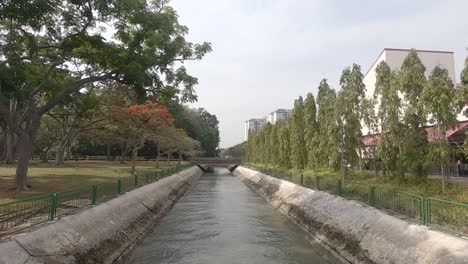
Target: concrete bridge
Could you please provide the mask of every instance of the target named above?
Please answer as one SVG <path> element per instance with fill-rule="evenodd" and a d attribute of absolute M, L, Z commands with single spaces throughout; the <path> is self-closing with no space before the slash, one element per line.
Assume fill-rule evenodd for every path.
<path fill-rule="evenodd" d="M 228 168 L 231 172 L 233 171 L 240 165 L 241 161 L 240 159 L 232 158 L 223 158 L 215 157 L 217 158 L 196 157 L 198 158 L 193 158 L 191 161 L 195 164 L 201 169 L 206 172 L 211 171 L 213 167 L 224 167 Z"/>

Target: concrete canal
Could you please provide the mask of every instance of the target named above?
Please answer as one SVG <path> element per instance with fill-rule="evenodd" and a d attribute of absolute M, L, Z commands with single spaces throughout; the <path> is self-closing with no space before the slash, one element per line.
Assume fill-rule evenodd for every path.
<path fill-rule="evenodd" d="M 171 212 L 156 225 L 153 232 L 149 233 L 129 258 L 129 263 L 191 263 L 195 264 L 246 263 L 250 264 L 259 263 L 340 263 L 337 259 L 326 250 L 319 245 L 311 244 L 306 237 L 304 232 L 257 194 L 246 186 L 226 169 L 219 168 L 212 173 L 206 173 L 198 181 L 191 191 L 184 196 L 174 207 Z"/>

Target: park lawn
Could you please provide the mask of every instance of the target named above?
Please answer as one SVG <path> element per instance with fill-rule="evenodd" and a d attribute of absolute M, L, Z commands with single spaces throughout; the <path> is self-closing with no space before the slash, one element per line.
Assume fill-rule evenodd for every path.
<path fill-rule="evenodd" d="M 404 182 L 399 182 L 396 180 L 389 180 L 382 176 L 375 176 L 372 172 L 355 170 L 355 171 L 347 176 L 347 179 L 357 182 L 383 188 L 391 189 L 395 189 L 399 191 L 416 194 L 425 197 L 430 197 L 444 199 L 468 204 L 468 186 L 460 183 L 454 182 L 449 179 L 446 183 L 446 193 L 444 196 L 441 191 L 441 179 L 427 178 L 425 182 L 420 182 L 411 176 L 407 176 Z M 305 178 L 315 176 L 336 178 L 338 180 L 341 176 L 341 172 L 330 170 L 305 170 L 303 173 Z M 289 169 L 277 169 L 279 174 L 288 175 L 293 175 L 293 178 L 298 178 L 301 172 L 297 170 Z M 262 164 L 251 164 L 257 167 L 268 167 L 268 165 Z M 273 165 L 268 168 L 273 169 Z"/>
<path fill-rule="evenodd" d="M 50 163 L 42 163 L 33 161 L 29 169 L 29 181 L 32 186 L 32 189 L 19 193 L 5 190 L 13 182 L 16 168 L 14 164 L 10 165 L 1 164 L 0 169 L 0 204 L 48 193 L 61 191 L 103 183 L 116 181 L 117 177 L 130 176 L 130 162 L 123 164 L 117 161 L 67 161 L 65 165 L 57 167 Z M 137 164 L 137 171 L 154 171 L 156 170 L 154 161 L 139 161 Z M 160 168 L 169 166 L 161 161 Z M 175 165 L 176 161 L 171 164 Z"/>

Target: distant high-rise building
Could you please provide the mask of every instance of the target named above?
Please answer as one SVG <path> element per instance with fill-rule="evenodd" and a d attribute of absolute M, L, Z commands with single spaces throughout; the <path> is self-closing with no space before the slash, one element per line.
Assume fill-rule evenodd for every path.
<path fill-rule="evenodd" d="M 264 118 L 262 119 L 251 119 L 245 122 L 245 140 L 248 140 L 249 136 L 250 135 L 259 132 L 262 127 L 266 124 L 266 120 Z"/>
<path fill-rule="evenodd" d="M 279 121 L 283 121 L 288 119 L 290 118 L 292 114 L 292 110 L 288 109 L 278 109 L 273 112 L 269 114 L 267 118 L 267 122 L 272 123 L 270 124 L 275 124 Z"/>

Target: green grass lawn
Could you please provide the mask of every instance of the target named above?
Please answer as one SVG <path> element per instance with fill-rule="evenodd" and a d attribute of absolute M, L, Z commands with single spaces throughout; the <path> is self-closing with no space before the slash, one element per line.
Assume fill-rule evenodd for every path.
<path fill-rule="evenodd" d="M 19 193 L 5 190 L 13 182 L 16 168 L 15 164 L 9 165 L 4 164 L 0 166 L 0 204 L 26 198 L 51 192 L 57 192 L 96 184 L 116 181 L 118 177 L 130 176 L 130 162 L 121 165 L 119 161 L 69 161 L 63 166 L 57 167 L 50 163 L 47 164 L 33 161 L 29 169 L 29 181 L 32 186 L 32 189 Z M 137 171 L 152 171 L 156 170 L 154 161 L 139 161 L 137 164 Z M 160 161 L 160 168 L 167 167 L 168 165 Z M 177 162 L 172 162 L 173 166 Z"/>
<path fill-rule="evenodd" d="M 468 204 L 468 186 L 463 184 L 454 182 L 449 179 L 446 185 L 446 193 L 444 196 L 441 191 L 441 180 L 439 179 L 428 178 L 425 182 L 420 182 L 411 176 L 407 176 L 404 182 L 399 182 L 396 180 L 390 180 L 382 176 L 375 177 L 373 173 L 366 171 L 355 171 L 347 177 L 347 179 L 361 183 L 391 189 L 395 189 L 401 191 L 420 195 L 424 197 L 431 197 L 445 199 Z M 305 170 L 303 173 L 305 178 L 316 176 L 339 179 L 341 176 L 340 172 L 329 170 Z M 301 172 L 297 170 L 287 169 L 278 169 L 277 167 L 278 174 L 289 175 L 292 173 L 293 177 L 299 177 Z M 261 166 L 268 167 L 268 165 L 262 164 L 251 164 L 257 167 Z M 271 165 L 268 168 L 273 169 Z"/>

